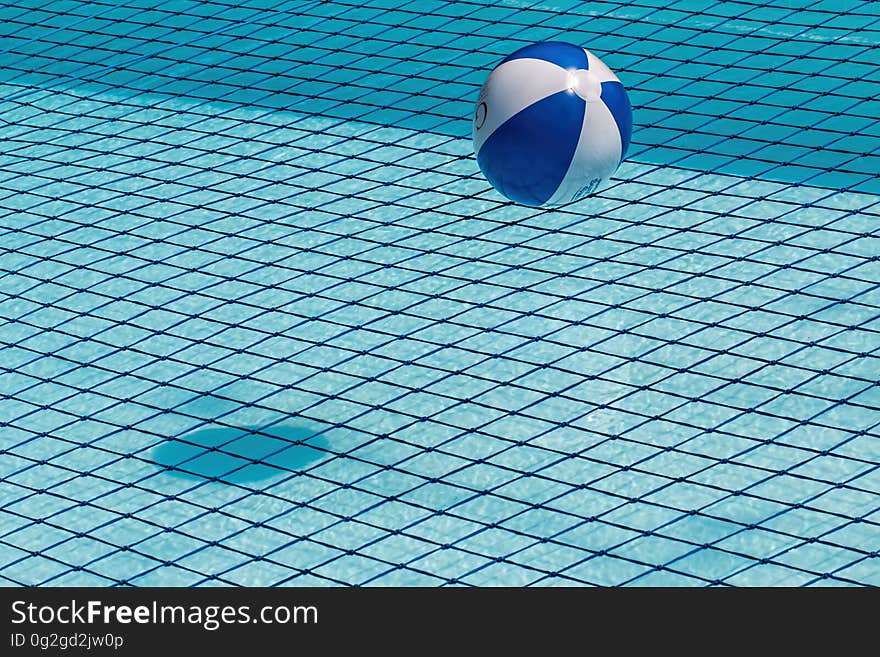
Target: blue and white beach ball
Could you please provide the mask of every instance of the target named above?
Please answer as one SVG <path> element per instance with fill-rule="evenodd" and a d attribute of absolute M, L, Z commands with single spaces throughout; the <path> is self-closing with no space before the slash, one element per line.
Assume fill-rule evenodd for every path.
<path fill-rule="evenodd" d="M 518 203 L 534 206 L 566 204 L 591 193 L 616 171 L 628 148 L 632 126 L 632 110 L 626 91 L 616 75 L 592 53 L 574 45 L 558 42 L 543 42 L 524 47 L 507 57 L 492 71 L 481 90 L 474 114 L 473 140 L 479 166 L 488 180 L 501 194 Z"/>

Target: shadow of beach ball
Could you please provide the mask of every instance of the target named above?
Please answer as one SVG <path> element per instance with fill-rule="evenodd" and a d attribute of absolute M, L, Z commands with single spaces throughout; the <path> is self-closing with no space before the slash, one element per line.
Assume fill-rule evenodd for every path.
<path fill-rule="evenodd" d="M 156 446 L 152 454 L 152 460 L 173 475 L 190 479 L 216 479 L 231 483 L 250 483 L 280 476 L 288 476 L 327 456 L 328 443 L 324 436 L 313 429 L 291 426 L 275 426 L 263 428 L 247 427 L 242 428 L 210 427 L 168 440 Z"/>

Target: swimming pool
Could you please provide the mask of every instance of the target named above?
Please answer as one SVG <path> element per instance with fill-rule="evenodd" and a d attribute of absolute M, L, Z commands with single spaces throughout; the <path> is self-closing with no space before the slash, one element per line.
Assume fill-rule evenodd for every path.
<path fill-rule="evenodd" d="M 872 2 L 444 2 L 175 2 L 20 2 L 0 8 L 0 515 L 0 581 L 7 585 L 755 585 L 880 584 L 877 552 L 880 518 L 880 258 L 877 54 L 880 14 Z M 590 198 L 554 211 L 508 204 L 479 174 L 469 141 L 472 104 L 487 72 L 506 54 L 529 42 L 561 38 L 588 47 L 619 73 L 634 105 L 633 145 L 613 181 Z"/>

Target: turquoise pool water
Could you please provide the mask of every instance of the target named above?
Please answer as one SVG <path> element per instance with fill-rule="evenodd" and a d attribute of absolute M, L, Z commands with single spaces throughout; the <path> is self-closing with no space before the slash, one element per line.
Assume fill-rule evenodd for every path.
<path fill-rule="evenodd" d="M 880 584 L 880 318 L 878 7 L 872 2 L 412 2 L 17 2 L 0 9 L 0 582 L 7 585 L 759 585 Z M 591 48 L 620 74 L 634 103 L 634 144 L 612 183 L 587 200 L 554 211 L 507 204 L 480 175 L 469 144 L 471 105 L 488 70 L 510 50 L 543 39 L 565 39 Z"/>

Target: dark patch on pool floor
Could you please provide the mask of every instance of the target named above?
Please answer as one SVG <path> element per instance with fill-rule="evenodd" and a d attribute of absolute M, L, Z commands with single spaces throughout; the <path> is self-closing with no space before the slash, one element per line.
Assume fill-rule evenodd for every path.
<path fill-rule="evenodd" d="M 248 483 L 291 474 L 327 456 L 328 440 L 315 429 L 293 426 L 251 427 L 237 428 L 216 426 L 199 430 L 176 438 L 172 438 L 156 446 L 152 453 L 152 460 L 174 475 L 191 479 L 216 479 L 230 483 Z"/>

